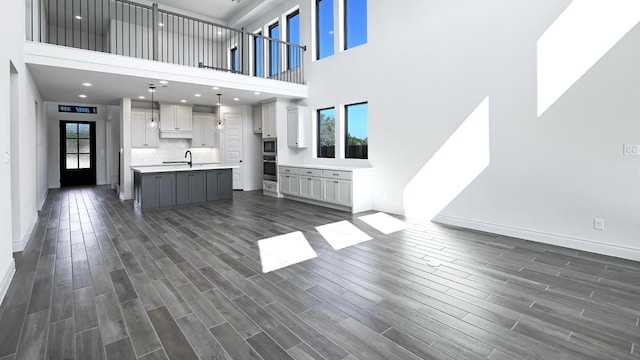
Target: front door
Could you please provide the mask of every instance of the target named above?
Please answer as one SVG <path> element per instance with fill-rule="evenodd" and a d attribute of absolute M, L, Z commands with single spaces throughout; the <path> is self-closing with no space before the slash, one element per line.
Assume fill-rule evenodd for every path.
<path fill-rule="evenodd" d="M 236 165 L 240 167 L 232 170 L 233 182 L 233 190 L 243 190 L 244 185 L 242 160 L 243 156 L 243 114 L 239 113 L 225 113 L 223 116 L 223 121 L 225 125 L 225 129 L 223 133 L 224 141 L 224 163 L 228 165 Z"/>
<path fill-rule="evenodd" d="M 91 122 L 69 121 L 60 121 L 60 150 L 61 154 L 60 159 L 60 180 L 61 186 L 96 185 L 96 162 L 95 123 Z"/>

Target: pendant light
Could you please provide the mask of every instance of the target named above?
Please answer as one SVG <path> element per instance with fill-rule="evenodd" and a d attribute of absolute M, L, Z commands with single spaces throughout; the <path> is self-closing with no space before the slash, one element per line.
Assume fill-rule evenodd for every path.
<path fill-rule="evenodd" d="M 151 92 L 151 118 L 146 123 L 146 128 L 149 130 L 153 131 L 157 131 L 159 127 L 159 121 L 154 115 L 154 94 L 156 90 L 154 84 L 150 84 L 149 87 L 149 92 Z"/>
<path fill-rule="evenodd" d="M 214 126 L 215 131 L 220 133 L 223 132 L 225 127 L 224 122 L 222 118 L 221 107 L 221 95 L 223 94 L 218 93 L 218 112 L 217 121 L 215 127 Z"/>

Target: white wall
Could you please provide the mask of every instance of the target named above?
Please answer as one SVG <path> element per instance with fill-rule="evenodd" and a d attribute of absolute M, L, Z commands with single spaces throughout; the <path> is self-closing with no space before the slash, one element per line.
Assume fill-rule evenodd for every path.
<path fill-rule="evenodd" d="M 109 107 L 101 105 L 76 104 L 71 102 L 60 103 L 46 102 L 48 130 L 48 178 L 49 188 L 60 188 L 60 135 L 59 124 L 61 120 L 94 122 L 96 129 L 96 181 L 97 185 L 103 185 L 108 183 L 107 175 L 106 142 L 106 124 L 109 113 Z M 70 105 L 93 106 L 97 106 L 97 114 L 66 113 L 62 112 L 58 112 L 58 105 Z"/>
<path fill-rule="evenodd" d="M 368 1 L 368 44 L 342 52 L 337 47 L 335 56 L 311 62 L 312 51 L 305 52 L 309 97 L 306 101 L 312 115 L 315 109 L 364 101 L 369 101 L 369 161 L 375 167 L 375 209 L 401 214 L 406 212 L 405 196 L 416 196 L 423 205 L 412 211 L 427 221 L 433 194 L 439 190 L 408 186 L 446 141 L 485 98 L 489 98 L 490 163 L 487 168 L 443 210 L 437 220 L 472 228 L 639 260 L 640 208 L 640 157 L 622 157 L 622 144 L 640 144 L 639 61 L 640 25 L 634 28 L 541 117 L 537 116 L 537 40 L 572 1 L 566 0 L 519 1 L 493 0 L 482 1 L 462 0 L 458 1 L 413 1 L 402 6 L 382 1 Z M 288 152 L 289 160 L 312 163 L 355 164 L 349 160 L 313 159 L 311 145 L 306 151 Z M 302 42 L 311 49 L 311 1 L 301 3 Z M 269 21 L 279 11 L 295 5 L 295 1 L 285 1 L 280 7 L 246 28 L 251 29 Z M 594 217 L 603 218 L 606 224 L 605 231 L 593 230 Z M 465 164 L 451 162 L 450 166 L 464 172 Z M 336 27 L 336 38 L 340 37 L 340 29 Z"/>

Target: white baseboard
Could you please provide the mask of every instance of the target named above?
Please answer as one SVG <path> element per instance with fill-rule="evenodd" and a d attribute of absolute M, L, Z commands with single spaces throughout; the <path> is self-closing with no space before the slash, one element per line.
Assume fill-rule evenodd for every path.
<path fill-rule="evenodd" d="M 636 261 L 640 261 L 640 248 L 633 248 L 615 245 L 579 238 L 563 235 L 548 233 L 496 224 L 449 216 L 438 215 L 432 221 L 438 223 L 449 225 L 517 238 L 584 251 L 617 257 Z"/>
<path fill-rule="evenodd" d="M 27 244 L 34 230 L 38 220 L 38 216 L 36 215 L 33 219 L 27 230 L 20 240 L 20 242 L 14 242 L 13 245 L 13 252 L 18 252 L 23 251 Z"/>
<path fill-rule="evenodd" d="M 46 199 L 48 195 L 49 189 L 47 189 L 40 200 L 37 208 L 38 210 L 42 210 L 43 207 L 46 201 Z"/>
<path fill-rule="evenodd" d="M 132 200 L 133 198 L 133 194 L 131 193 L 127 194 L 127 193 L 120 192 L 119 194 L 119 198 L 122 200 Z"/>
<path fill-rule="evenodd" d="M 6 271 L 2 277 L 2 281 L 0 283 L 0 303 L 3 301 L 15 273 L 15 260 L 12 259 L 10 264 Z"/>

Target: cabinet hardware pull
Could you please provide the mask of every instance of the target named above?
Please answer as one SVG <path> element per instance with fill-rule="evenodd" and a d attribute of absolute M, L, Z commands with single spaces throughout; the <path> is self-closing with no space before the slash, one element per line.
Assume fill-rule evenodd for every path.
<path fill-rule="evenodd" d="M 307 171 L 307 174 L 312 174 L 312 172 L 311 171 Z"/>
<path fill-rule="evenodd" d="M 334 172 L 333 176 L 339 176 L 339 174 L 335 173 Z"/>

